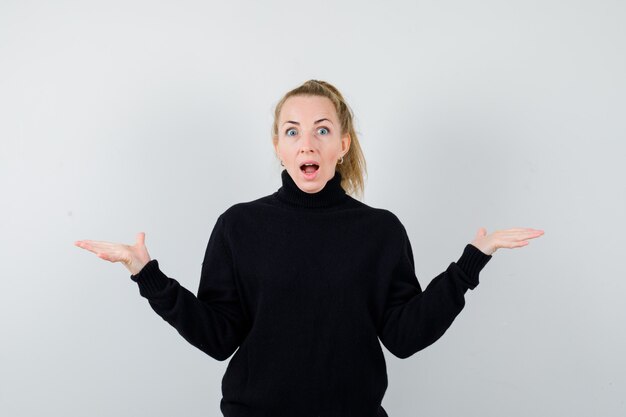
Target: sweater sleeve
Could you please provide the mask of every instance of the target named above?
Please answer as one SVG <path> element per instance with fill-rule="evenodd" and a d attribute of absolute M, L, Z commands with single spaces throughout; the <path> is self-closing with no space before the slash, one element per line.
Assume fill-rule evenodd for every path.
<path fill-rule="evenodd" d="M 473 290 L 478 284 L 479 273 L 492 256 L 487 255 L 471 244 L 467 244 L 458 262 L 451 262 L 447 269 L 433 279 L 423 292 L 416 277 L 411 246 L 406 230 L 402 226 L 404 242 L 401 255 L 393 271 L 382 321 L 378 333 L 382 343 L 395 356 L 404 359 L 432 344 L 443 335 L 463 308 L 465 303 L 464 296 L 468 288 Z"/>
<path fill-rule="evenodd" d="M 154 311 L 177 330 L 179 334 L 191 344 L 217 360 L 222 361 L 230 357 L 244 339 L 249 327 L 244 313 L 235 282 L 232 258 L 225 240 L 223 216 L 220 216 L 210 236 L 201 270 L 200 284 L 197 297 L 179 284 L 177 280 L 168 277 L 160 270 L 157 259 L 150 260 L 136 275 L 131 275 L 131 279 L 138 284 L 140 295 L 146 298 Z"/>

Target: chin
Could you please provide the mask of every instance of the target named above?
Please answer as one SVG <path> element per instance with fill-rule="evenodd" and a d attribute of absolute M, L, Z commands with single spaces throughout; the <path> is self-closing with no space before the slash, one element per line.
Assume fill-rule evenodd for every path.
<path fill-rule="evenodd" d="M 324 187 L 328 180 L 324 175 L 320 173 L 316 177 L 315 179 L 308 180 L 301 177 L 298 182 L 301 189 L 302 190 L 309 193 L 315 193 L 321 191 Z"/>
<path fill-rule="evenodd" d="M 323 188 L 321 184 L 308 182 L 309 183 L 304 183 L 301 189 L 304 191 L 308 193 L 315 193 L 321 191 Z"/>

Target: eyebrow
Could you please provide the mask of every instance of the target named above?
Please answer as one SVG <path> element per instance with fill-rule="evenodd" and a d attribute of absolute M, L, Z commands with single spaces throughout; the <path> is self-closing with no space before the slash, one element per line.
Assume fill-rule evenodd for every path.
<path fill-rule="evenodd" d="M 322 118 L 314 122 L 314 124 L 315 124 L 319 123 L 323 121 L 327 121 L 331 123 L 332 125 L 332 121 L 326 118 Z M 296 125 L 300 125 L 300 123 L 295 121 L 287 121 L 283 123 L 283 125 L 287 123 L 291 123 Z"/>

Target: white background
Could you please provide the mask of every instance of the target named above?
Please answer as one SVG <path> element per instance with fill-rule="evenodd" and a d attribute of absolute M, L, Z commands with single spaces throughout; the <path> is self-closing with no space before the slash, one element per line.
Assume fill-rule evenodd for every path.
<path fill-rule="evenodd" d="M 0 6 L 0 318 L 0 416 L 218 416 L 221 382 L 228 361 L 217 362 L 192 346 L 152 311 L 125 269 L 72 245 L 75 240 L 91 239 L 133 243 L 137 232 L 145 231 L 147 249 L 165 273 L 196 293 L 205 246 L 217 216 L 231 205 L 273 193 L 280 185 L 280 166 L 269 140 L 273 108 L 284 92 L 313 77 L 339 87 L 356 115 L 357 131 L 369 166 L 364 203 L 394 211 L 408 230 L 415 256 L 417 275 L 423 287 L 457 258 L 481 225 L 492 231 L 516 226 L 544 229 L 546 234 L 520 249 L 499 249 L 481 274 L 481 284 L 467 295 L 467 306 L 444 336 L 432 346 L 402 361 L 384 349 L 390 382 L 383 403 L 390 416 L 626 416 L 625 208 L 626 7 L 623 1 L 290 1 L 1 1 Z"/>

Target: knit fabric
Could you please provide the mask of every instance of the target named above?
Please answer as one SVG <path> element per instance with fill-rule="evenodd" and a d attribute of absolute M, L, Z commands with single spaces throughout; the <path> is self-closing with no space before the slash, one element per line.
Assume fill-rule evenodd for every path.
<path fill-rule="evenodd" d="M 163 273 L 156 259 L 150 260 L 139 273 L 130 276 L 154 311 L 172 326 L 190 343 L 216 360 L 223 361 L 232 356 L 222 379 L 221 411 L 225 417 L 376 417 L 387 415 L 381 403 L 388 384 L 385 360 L 381 344 L 397 358 L 408 358 L 440 338 L 463 308 L 467 289 L 474 289 L 479 283 L 479 273 L 491 258 L 471 244 L 466 245 L 458 261 L 452 262 L 423 291 L 416 277 L 412 249 L 406 230 L 398 218 L 388 210 L 369 206 L 349 196 L 341 186 L 341 175 L 338 171 L 318 193 L 307 193 L 299 189 L 287 171 L 281 172 L 282 186 L 274 193 L 252 201 L 232 205 L 218 217 L 209 238 L 202 267 L 197 296 Z"/>

